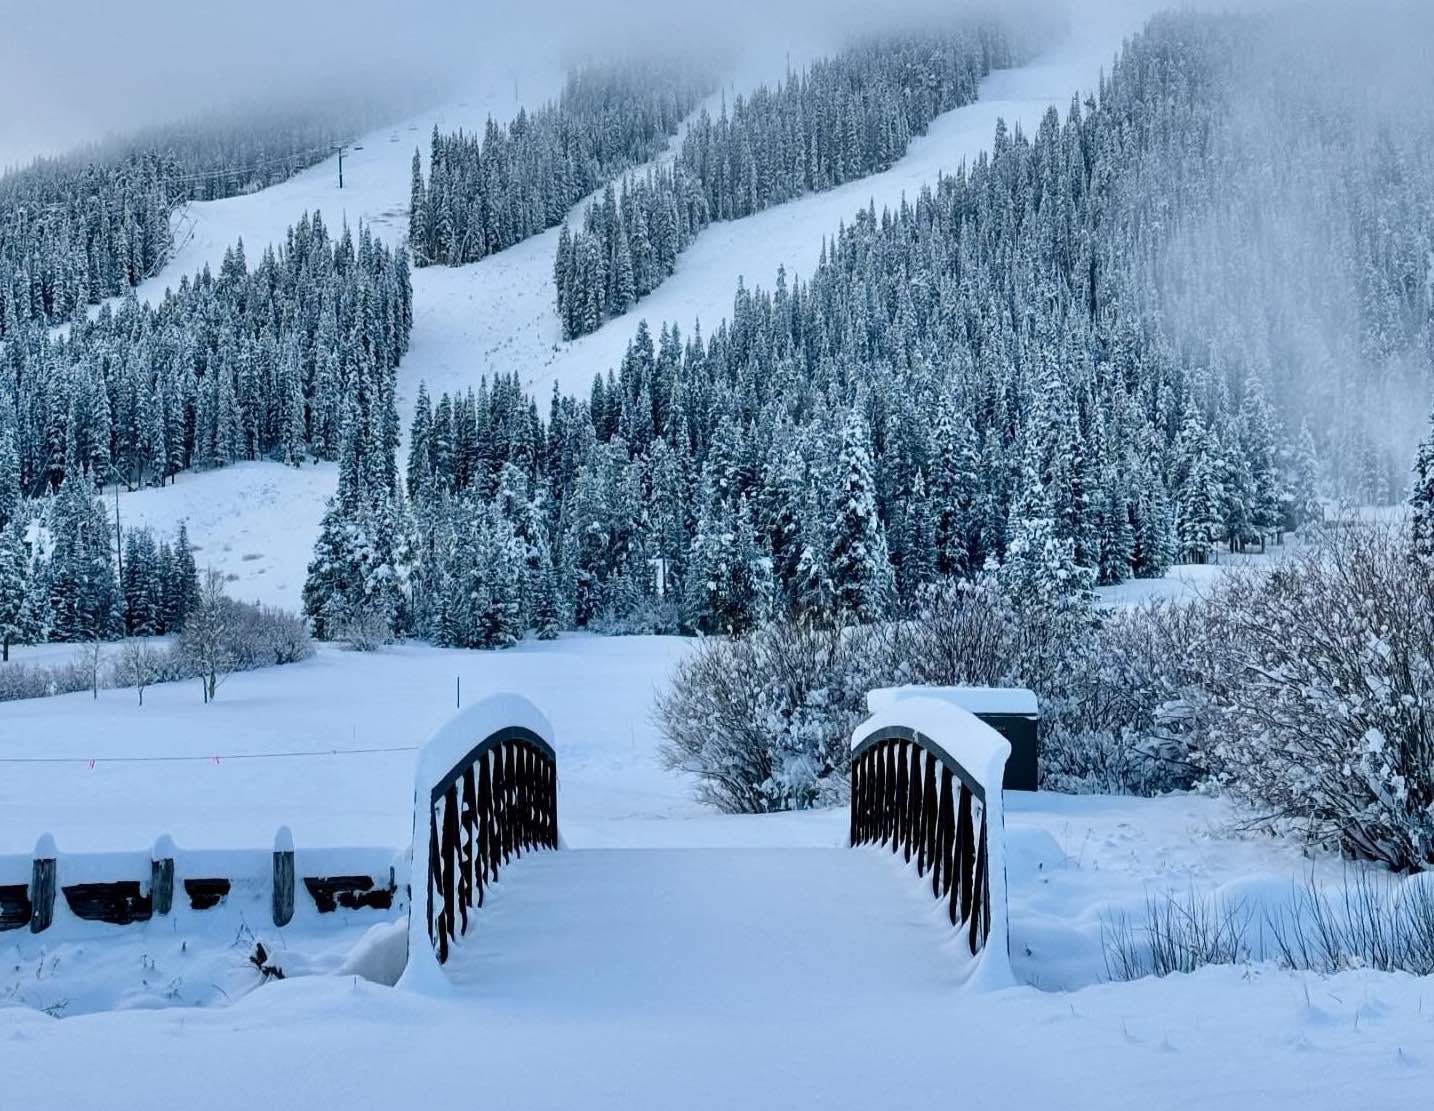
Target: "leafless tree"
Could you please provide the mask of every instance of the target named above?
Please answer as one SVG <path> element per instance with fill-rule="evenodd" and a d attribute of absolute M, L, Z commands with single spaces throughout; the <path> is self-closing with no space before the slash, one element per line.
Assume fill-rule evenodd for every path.
<path fill-rule="evenodd" d="M 145 688 L 158 679 L 160 670 L 160 658 L 146 638 L 136 637 L 125 641 L 120 650 L 115 668 L 118 685 L 134 686 L 137 692 L 139 705 L 143 706 Z"/>
<path fill-rule="evenodd" d="M 223 591 L 224 580 L 219 572 L 211 568 L 206 571 L 201 585 L 199 601 L 187 618 L 181 637 L 181 648 L 201 679 L 205 703 L 211 702 L 216 696 L 217 688 L 233 667 L 232 639 L 236 621 L 236 605 Z"/>

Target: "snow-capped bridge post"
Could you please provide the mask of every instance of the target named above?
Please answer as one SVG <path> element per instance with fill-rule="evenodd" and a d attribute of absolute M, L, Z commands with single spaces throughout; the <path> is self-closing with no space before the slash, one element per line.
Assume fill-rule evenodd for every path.
<path fill-rule="evenodd" d="M 1004 769 L 1012 748 L 1007 740 L 938 688 L 902 688 L 869 692 L 869 717 L 852 735 L 850 844 L 888 844 L 923 876 L 929 871 L 933 896 L 946 903 L 951 925 L 959 927 L 978 966 L 972 978 L 985 986 L 1004 986 L 1014 981 L 1009 962 L 1002 787 Z"/>
<path fill-rule="evenodd" d="M 438 965 L 447 962 L 451 942 L 468 931 L 470 909 L 483 905 L 485 886 L 498 878 L 500 867 L 529 848 L 558 848 L 556 757 L 551 724 L 530 701 L 514 694 L 493 695 L 458 713 L 429 740 L 418 756 L 415 786 L 408 962 L 403 981 L 408 986 L 435 988 Z"/>

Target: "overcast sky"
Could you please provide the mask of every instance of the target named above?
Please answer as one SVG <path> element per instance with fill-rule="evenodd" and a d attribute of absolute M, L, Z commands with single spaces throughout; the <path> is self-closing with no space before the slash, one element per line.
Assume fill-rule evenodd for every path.
<path fill-rule="evenodd" d="M 663 44 L 695 43 L 718 49 L 741 49 L 760 37 L 799 46 L 814 25 L 828 41 L 857 26 L 885 25 L 969 6 L 1051 6 L 1077 20 L 1098 19 L 1102 8 L 1150 9 L 1160 0 L 0 0 L 0 168 L 144 125 L 259 100 L 292 100 L 310 89 L 326 96 L 370 93 L 376 87 L 410 87 L 422 81 L 427 96 L 477 83 L 476 74 L 557 49 L 567 56 L 645 38 Z M 1171 6 L 1244 7 L 1281 3 L 1285 0 L 1170 0 Z M 1409 11 L 1434 7 L 1434 0 L 1387 0 Z M 1331 0 L 1363 13 L 1374 0 Z M 1289 0 L 1298 24 L 1308 17 L 1301 0 Z"/>

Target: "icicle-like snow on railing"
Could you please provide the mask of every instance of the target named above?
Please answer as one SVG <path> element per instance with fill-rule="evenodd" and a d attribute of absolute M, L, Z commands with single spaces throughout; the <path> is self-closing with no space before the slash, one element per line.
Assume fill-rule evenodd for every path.
<path fill-rule="evenodd" d="M 1001 968 L 1008 967 L 1001 795 L 1002 773 L 1011 748 L 1001 735 L 936 690 L 905 689 L 900 694 L 874 691 L 867 701 L 874 712 L 852 737 L 850 844 L 887 844 L 929 880 L 934 897 L 945 904 L 951 924 L 961 928 L 972 955 L 982 955 L 995 934 Z"/>
<path fill-rule="evenodd" d="M 413 941 L 420 920 L 439 964 L 447 963 L 452 942 L 468 932 L 471 910 L 482 906 L 487 886 L 498 879 L 500 868 L 529 849 L 558 847 L 556 762 L 551 727 L 531 703 L 513 694 L 490 697 L 456 716 L 425 747 L 419 759 L 415 804 L 412 921 L 410 927 L 410 966 L 416 957 Z M 426 872 L 426 881 L 421 888 L 416 877 Z"/>

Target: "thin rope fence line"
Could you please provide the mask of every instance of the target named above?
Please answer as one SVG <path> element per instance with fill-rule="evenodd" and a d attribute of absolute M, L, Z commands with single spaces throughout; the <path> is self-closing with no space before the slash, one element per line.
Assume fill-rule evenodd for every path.
<path fill-rule="evenodd" d="M 274 759 L 304 757 L 322 757 L 417 752 L 421 745 L 354 748 L 344 748 L 198 755 L 172 754 L 145 756 L 59 757 L 0 757 L 0 764 L 82 764 L 93 768 L 99 763 L 160 763 L 193 762 L 220 763 L 224 761 Z"/>

